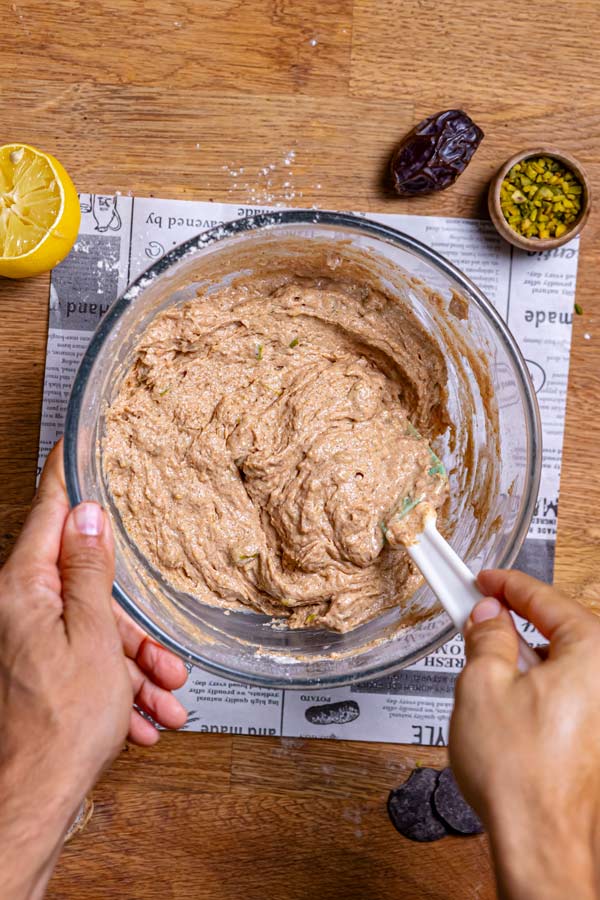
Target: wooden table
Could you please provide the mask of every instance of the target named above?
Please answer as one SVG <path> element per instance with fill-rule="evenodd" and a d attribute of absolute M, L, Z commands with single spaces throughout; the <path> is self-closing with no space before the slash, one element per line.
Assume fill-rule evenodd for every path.
<path fill-rule="evenodd" d="M 466 216 L 485 215 L 485 186 L 500 163 L 516 149 L 546 140 L 577 154 L 590 173 L 596 192 L 600 194 L 600 5 L 581 0 L 565 3 L 471 0 L 442 4 L 433 0 L 89 0 L 0 0 L 0 103 L 3 141 L 25 140 L 57 154 L 82 190 L 249 203 L 253 186 L 259 199 L 267 200 L 262 167 L 275 162 L 271 199 L 306 206 Z M 418 846 L 399 837 L 386 819 L 385 798 L 418 761 L 442 765 L 445 752 L 414 747 L 220 736 L 172 734 L 151 752 L 129 747 L 95 791 L 96 811 L 88 827 L 65 851 L 48 894 L 57 900 L 167 898 L 308 900 L 408 898 L 489 898 L 495 895 L 484 837 Z M 596 293 L 600 277 L 598 216 L 593 215 L 582 238 L 577 299 L 585 312 L 574 320 L 556 574 L 558 585 L 595 603 L 599 597 L 600 481 L 591 466 L 600 445 L 600 305 Z M 4 397 L 0 409 L 0 552 L 7 553 L 24 518 L 34 485 L 47 322 L 48 277 L 0 284 L 0 371 Z M 382 173 L 395 142 L 424 115 L 453 105 L 467 108 L 487 135 L 459 184 L 444 194 L 406 202 L 382 191 Z M 287 178 L 283 158 L 294 149 L 293 178 Z"/>

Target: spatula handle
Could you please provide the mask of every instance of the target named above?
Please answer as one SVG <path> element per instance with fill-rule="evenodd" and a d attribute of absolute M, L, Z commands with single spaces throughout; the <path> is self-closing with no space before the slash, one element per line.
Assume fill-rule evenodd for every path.
<path fill-rule="evenodd" d="M 450 546 L 437 529 L 434 521 L 430 519 L 414 543 L 407 546 L 407 551 L 425 578 L 458 629 L 462 632 L 473 608 L 484 596 L 477 587 L 475 577 L 463 561 Z M 518 668 L 522 673 L 540 662 L 538 655 L 520 636 Z"/>

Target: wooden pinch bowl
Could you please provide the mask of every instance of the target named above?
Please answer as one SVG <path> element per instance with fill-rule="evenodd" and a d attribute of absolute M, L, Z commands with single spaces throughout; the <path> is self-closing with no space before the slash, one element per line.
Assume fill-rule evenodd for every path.
<path fill-rule="evenodd" d="M 532 252 L 538 252 L 556 248 L 571 240 L 581 232 L 589 216 L 591 208 L 591 190 L 589 178 L 579 162 L 568 153 L 551 146 L 539 146 L 518 153 L 509 158 L 500 168 L 490 183 L 488 194 L 488 207 L 493 224 L 502 237 L 514 246 Z M 500 203 L 500 190 L 502 182 L 509 170 L 517 163 L 531 157 L 549 156 L 559 161 L 576 175 L 582 186 L 582 207 L 579 216 L 567 231 L 558 237 L 544 238 L 528 238 L 515 231 L 504 218 Z"/>

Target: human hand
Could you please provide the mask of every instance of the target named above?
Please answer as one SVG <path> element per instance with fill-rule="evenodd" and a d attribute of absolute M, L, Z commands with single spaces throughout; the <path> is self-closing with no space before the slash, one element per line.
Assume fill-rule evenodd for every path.
<path fill-rule="evenodd" d="M 131 620 L 116 602 L 112 601 L 113 612 L 122 643 L 137 709 L 131 711 L 127 738 L 132 742 L 141 746 L 151 746 L 159 740 L 160 734 L 156 727 L 137 710 L 142 710 L 161 726 L 170 729 L 182 728 L 187 719 L 187 711 L 171 692 L 184 684 L 187 678 L 187 671 L 182 661 L 168 650 L 151 640 L 139 626 Z"/>
<path fill-rule="evenodd" d="M 185 666 L 166 651 L 151 642 L 120 612 L 116 615 L 110 596 L 114 570 L 113 540 L 108 518 L 98 505 L 85 502 L 70 512 L 62 475 L 62 447 L 57 447 L 49 457 L 35 502 L 13 552 L 0 573 L 0 857 L 4 897 L 40 897 L 65 833 L 81 800 L 103 770 L 118 753 L 128 732 L 137 743 L 150 744 L 158 738 L 153 726 L 132 709 L 133 700 L 162 724 L 175 728 L 185 722 L 185 712 L 169 691 L 185 681 Z"/>
<path fill-rule="evenodd" d="M 517 900 L 550 900 L 572 896 L 580 900 L 599 896 L 600 877 L 595 860 L 600 839 L 600 705 L 598 701 L 597 657 L 600 650 L 600 620 L 576 601 L 570 601 L 553 588 L 517 571 L 483 571 L 477 581 L 486 598 L 477 605 L 465 630 L 467 663 L 457 682 L 455 706 L 450 729 L 450 755 L 452 767 L 466 797 L 480 815 L 488 831 L 497 874 L 500 896 Z M 529 621 L 550 641 L 543 663 L 522 674 L 517 669 L 518 635 L 507 607 Z"/>

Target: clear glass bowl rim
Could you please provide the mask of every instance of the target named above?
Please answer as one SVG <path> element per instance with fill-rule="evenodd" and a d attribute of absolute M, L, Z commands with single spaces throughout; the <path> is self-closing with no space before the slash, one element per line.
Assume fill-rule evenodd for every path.
<path fill-rule="evenodd" d="M 65 421 L 64 454 L 65 482 L 70 503 L 73 507 L 83 501 L 77 470 L 77 441 L 82 401 L 94 363 L 113 326 L 139 292 L 179 261 L 208 245 L 246 232 L 275 229 L 281 226 L 320 225 L 346 229 L 380 239 L 412 253 L 453 280 L 491 323 L 513 364 L 520 379 L 528 430 L 529 455 L 524 496 L 511 545 L 497 564 L 499 568 L 509 568 L 515 560 L 527 534 L 537 499 L 541 474 L 542 433 L 539 409 L 528 367 L 512 333 L 485 294 L 455 265 L 424 243 L 388 225 L 350 213 L 301 209 L 272 212 L 233 220 L 198 234 L 177 246 L 143 272 L 112 305 L 93 334 L 76 374 L 69 399 Z M 258 675 L 250 676 L 208 659 L 184 646 L 164 632 L 114 580 L 113 596 L 128 615 L 152 638 L 182 658 L 219 677 L 269 688 L 339 687 L 368 679 L 381 677 L 415 662 L 433 652 L 456 635 L 457 629 L 452 623 L 423 649 L 402 658 L 373 665 L 363 671 L 323 677 L 279 680 L 275 677 Z"/>

